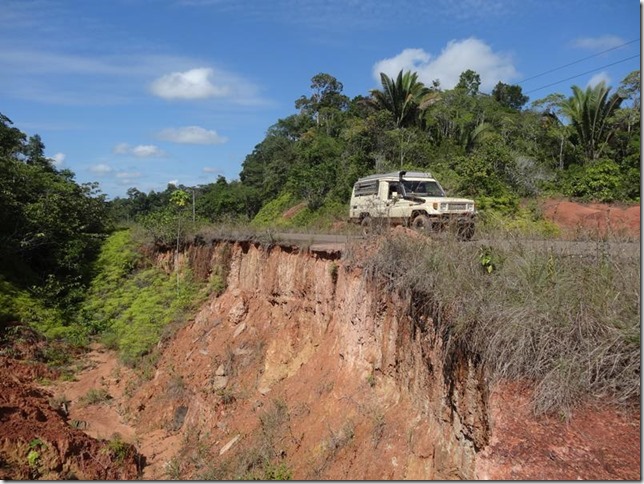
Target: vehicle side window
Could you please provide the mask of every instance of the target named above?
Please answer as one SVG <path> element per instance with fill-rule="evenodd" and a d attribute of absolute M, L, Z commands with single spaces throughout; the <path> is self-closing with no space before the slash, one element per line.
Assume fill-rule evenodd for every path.
<path fill-rule="evenodd" d="M 378 194 L 378 183 L 377 179 L 372 181 L 356 183 L 354 190 L 355 196 L 358 197 Z"/>

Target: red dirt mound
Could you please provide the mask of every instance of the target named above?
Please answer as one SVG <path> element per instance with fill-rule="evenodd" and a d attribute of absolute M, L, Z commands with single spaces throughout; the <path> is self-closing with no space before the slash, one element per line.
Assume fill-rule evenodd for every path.
<path fill-rule="evenodd" d="M 632 407 L 594 406 L 589 403 L 576 409 L 570 421 L 554 416 L 535 417 L 530 406 L 531 391 L 528 387 L 516 382 L 499 385 L 491 393 L 491 418 L 496 429 L 489 445 L 482 454 L 478 466 L 479 478 L 498 480 L 640 480 L 640 409 L 638 404 Z"/>
<path fill-rule="evenodd" d="M 561 228 L 565 236 L 573 237 L 586 236 L 603 236 L 610 235 L 640 238 L 640 206 L 622 206 L 614 204 L 607 204 L 593 203 L 585 204 L 562 200 L 551 199 L 544 202 L 542 206 L 545 219 L 551 221 Z"/>
<path fill-rule="evenodd" d="M 64 404 L 55 400 L 50 393 L 36 386 L 35 381 L 40 378 L 54 378 L 58 375 L 43 364 L 19 360 L 14 357 L 23 354 L 24 339 L 18 339 L 15 345 L 3 340 L 0 345 L 0 479 L 28 479 L 59 480 L 63 479 L 104 480 L 134 479 L 139 475 L 142 460 L 132 445 L 126 444 L 116 437 L 108 441 L 91 438 L 81 430 L 74 428 L 68 423 Z M 31 352 L 40 350 L 44 343 L 40 342 L 32 346 Z"/>

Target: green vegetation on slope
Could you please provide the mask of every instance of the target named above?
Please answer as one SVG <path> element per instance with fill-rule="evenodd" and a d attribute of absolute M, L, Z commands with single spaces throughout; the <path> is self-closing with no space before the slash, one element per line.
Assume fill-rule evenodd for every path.
<path fill-rule="evenodd" d="M 129 364 L 135 364 L 140 357 L 149 352 L 154 345 L 158 343 L 166 327 L 173 322 L 181 321 L 188 309 L 193 308 L 197 299 L 203 297 L 202 286 L 194 281 L 189 270 L 185 268 L 178 273 L 168 274 L 156 267 L 137 251 L 129 231 L 123 230 L 114 233 L 105 243 L 96 263 L 96 276 L 91 283 L 86 299 L 80 306 L 79 317 L 79 324 L 91 334 L 101 335 L 102 341 L 107 345 L 118 350 L 123 361 Z"/>
<path fill-rule="evenodd" d="M 63 337 L 70 337 L 71 340 L 76 340 L 73 336 L 75 331 L 68 326 L 64 326 L 60 323 L 66 320 L 61 310 L 47 306 L 42 299 L 35 296 L 27 289 L 22 289 L 14 283 L 6 280 L 0 274 L 0 324 L 16 321 L 27 321 L 35 328 L 46 336 L 53 339 Z"/>

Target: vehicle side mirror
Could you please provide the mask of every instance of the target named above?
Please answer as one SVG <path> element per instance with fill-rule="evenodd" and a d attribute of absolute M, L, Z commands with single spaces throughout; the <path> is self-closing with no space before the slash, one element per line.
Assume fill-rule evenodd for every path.
<path fill-rule="evenodd" d="M 406 191 L 404 186 L 403 183 L 399 182 L 398 185 L 398 192 L 400 196 L 400 197 L 405 198 L 406 194 Z"/>

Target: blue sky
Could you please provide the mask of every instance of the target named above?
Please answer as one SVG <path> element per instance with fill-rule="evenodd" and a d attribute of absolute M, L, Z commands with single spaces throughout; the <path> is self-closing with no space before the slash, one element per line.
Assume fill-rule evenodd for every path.
<path fill-rule="evenodd" d="M 489 92 L 498 81 L 521 85 L 532 102 L 554 91 L 569 95 L 571 85 L 585 86 L 604 80 L 615 89 L 628 73 L 640 68 L 640 3 L 632 0 L 81 0 L 0 0 L 0 111 L 27 135 L 40 134 L 46 146 L 46 153 L 61 168 L 72 169 L 78 182 L 98 181 L 107 197 L 124 196 L 130 186 L 146 192 L 164 190 L 170 182 L 191 186 L 214 182 L 220 174 L 230 180 L 238 178 L 242 162 L 277 120 L 295 113 L 294 101 L 303 95 L 309 96 L 312 76 L 327 72 L 342 82 L 347 96 L 366 95 L 379 85 L 379 71 L 394 76 L 401 69 L 413 69 L 426 84 L 438 78 L 443 88 L 453 87 L 462 71 L 472 69 L 481 75 L 483 91 Z"/>

